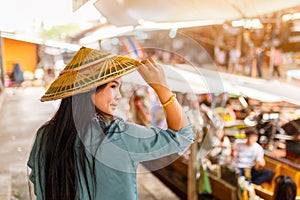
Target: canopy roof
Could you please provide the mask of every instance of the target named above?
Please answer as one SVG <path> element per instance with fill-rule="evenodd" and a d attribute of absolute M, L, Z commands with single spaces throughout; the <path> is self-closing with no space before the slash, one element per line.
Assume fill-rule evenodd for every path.
<path fill-rule="evenodd" d="M 300 106 L 300 88 L 291 84 L 254 78 L 231 74 L 200 68 L 189 66 L 181 66 L 163 65 L 164 70 L 170 87 L 173 91 L 187 93 L 203 94 L 206 93 L 219 93 L 227 92 L 233 94 L 240 95 L 259 100 L 263 102 L 279 102 L 283 101 L 295 104 Z M 138 75 L 138 72 L 134 72 L 121 78 L 126 82 L 130 82 L 143 85 L 147 83 Z"/>
<path fill-rule="evenodd" d="M 273 13 L 277 11 L 299 6 L 300 2 L 299 0 L 291 0 L 287 1 L 279 0 L 187 0 L 172 0 L 170 1 L 160 0 L 99 0 L 94 5 L 102 15 L 106 17 L 111 24 L 118 26 L 137 25 L 142 21 L 149 21 L 157 23 L 174 22 L 196 21 L 203 20 L 232 20 L 257 17 L 263 15 Z"/>

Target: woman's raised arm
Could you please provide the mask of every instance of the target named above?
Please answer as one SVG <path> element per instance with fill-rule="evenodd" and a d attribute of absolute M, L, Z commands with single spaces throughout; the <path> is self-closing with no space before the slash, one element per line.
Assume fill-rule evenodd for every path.
<path fill-rule="evenodd" d="M 158 96 L 161 103 L 165 111 L 166 115 L 166 120 L 169 128 L 173 130 L 178 130 L 189 125 L 189 122 L 181 106 L 178 102 L 175 95 L 169 88 L 167 84 L 165 76 L 164 71 L 161 66 L 156 63 L 151 57 L 149 59 L 141 61 L 141 65 L 138 69 L 138 71 L 146 82 L 152 87 Z"/>

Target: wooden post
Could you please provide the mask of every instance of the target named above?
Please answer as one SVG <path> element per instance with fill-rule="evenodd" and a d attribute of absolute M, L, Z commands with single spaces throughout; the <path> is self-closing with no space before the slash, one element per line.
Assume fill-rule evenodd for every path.
<path fill-rule="evenodd" d="M 187 194 L 188 200 L 198 200 L 197 183 L 196 175 L 197 169 L 197 147 L 198 143 L 196 142 L 190 146 L 190 152 L 191 150 L 188 166 L 188 172 L 187 176 L 188 180 L 187 181 Z"/>

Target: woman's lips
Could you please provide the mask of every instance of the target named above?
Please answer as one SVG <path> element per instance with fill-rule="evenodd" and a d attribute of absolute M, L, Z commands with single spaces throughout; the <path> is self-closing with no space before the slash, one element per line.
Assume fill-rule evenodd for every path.
<path fill-rule="evenodd" d="M 114 110 L 115 108 L 116 110 L 117 104 L 111 104 L 111 106 Z"/>

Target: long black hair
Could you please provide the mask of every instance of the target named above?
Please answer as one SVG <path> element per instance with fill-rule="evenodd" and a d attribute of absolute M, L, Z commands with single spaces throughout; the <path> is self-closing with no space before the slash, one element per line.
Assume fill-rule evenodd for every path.
<path fill-rule="evenodd" d="M 84 134 L 87 132 L 91 118 L 95 116 L 95 114 L 101 115 L 101 111 L 97 109 L 91 99 L 91 94 L 95 91 L 91 91 L 62 99 L 59 107 L 53 118 L 42 126 L 43 132 L 38 152 L 38 161 L 39 169 L 44 169 L 44 171 L 39 170 L 38 176 L 43 189 L 42 194 L 42 199 L 47 200 L 74 200 L 79 187 L 84 181 L 87 188 L 89 199 L 93 198 L 92 190 L 88 184 L 88 177 L 92 177 L 94 187 L 96 183 L 95 170 L 95 158 L 92 162 L 87 159 L 86 151 L 82 140 L 78 140 L 78 133 L 83 134 L 79 136 L 84 140 Z M 76 154 L 75 147 L 77 140 L 79 143 L 79 155 Z M 78 173 L 79 169 L 82 173 L 85 180 L 79 180 Z M 96 91 L 101 90 L 107 85 L 105 84 L 98 87 Z M 41 183 L 42 177 L 44 177 L 44 183 Z M 88 170 L 92 174 L 87 174 Z M 79 162 L 76 162 L 76 156 Z"/>
<path fill-rule="evenodd" d="M 289 176 L 279 175 L 281 176 L 276 177 L 275 182 L 276 184 L 274 192 L 274 200 L 295 200 L 296 196 L 296 185 L 293 179 Z"/>

